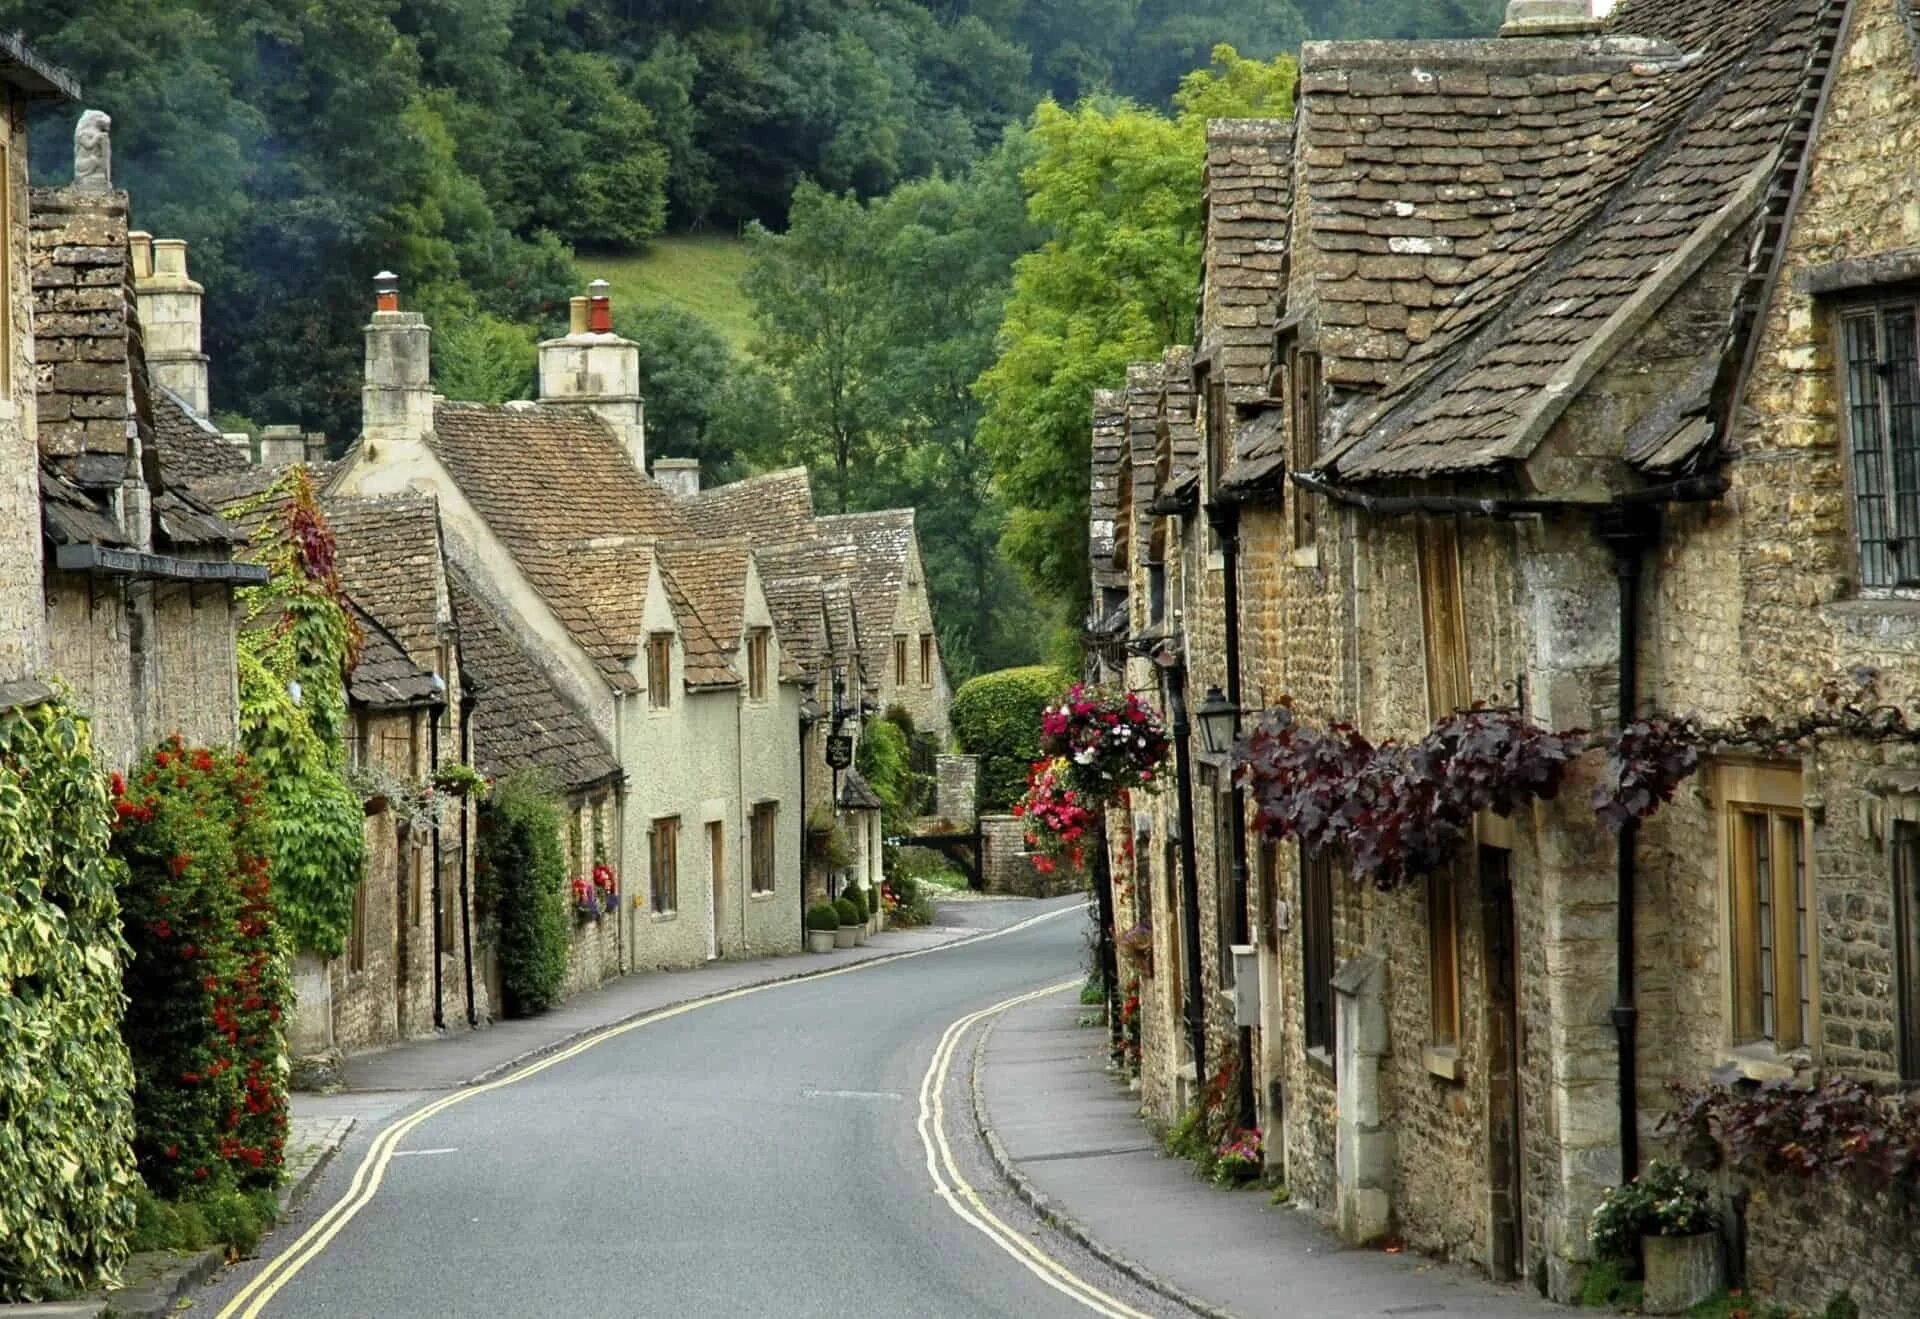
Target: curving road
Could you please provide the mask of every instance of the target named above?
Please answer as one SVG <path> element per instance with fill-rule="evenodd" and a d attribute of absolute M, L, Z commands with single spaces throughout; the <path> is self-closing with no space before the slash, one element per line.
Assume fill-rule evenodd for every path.
<path fill-rule="evenodd" d="M 632 1026 L 492 1087 L 432 1095 L 360 1096 L 361 1126 L 296 1220 L 269 1239 L 262 1258 L 232 1269 L 197 1299 L 196 1313 L 340 1316 L 1126 1316 L 1186 1313 L 1114 1272 L 1035 1219 L 995 1178 L 973 1131 L 967 1016 L 1082 973 L 1087 925 L 1078 903 L 992 903 L 967 908 L 965 919 L 1000 923 L 1046 917 L 976 941 L 832 975 L 746 991 Z"/>

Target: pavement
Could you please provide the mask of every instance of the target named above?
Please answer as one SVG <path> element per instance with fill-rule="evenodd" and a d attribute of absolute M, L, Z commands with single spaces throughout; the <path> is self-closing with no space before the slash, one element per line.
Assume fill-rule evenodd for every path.
<path fill-rule="evenodd" d="M 302 1211 L 264 1243 L 261 1256 L 228 1269 L 193 1298 L 197 1314 L 373 1316 L 878 1316 L 1084 1318 L 1088 1309 L 1062 1277 L 1081 1279 L 1111 1301 L 1106 1315 L 1190 1316 L 1049 1228 L 1001 1183 L 969 1117 L 966 1074 L 930 1068 L 951 1025 L 1010 997 L 1084 974 L 1088 926 L 1083 898 L 942 904 L 939 931 L 885 934 L 863 952 L 730 965 L 618 984 L 510 1047 L 481 1032 L 361 1060 L 361 1074 L 420 1089 L 299 1096 L 297 1112 L 361 1118 Z M 999 1237 L 978 1230 L 930 1171 L 927 1087 L 940 1083 L 946 1174 L 1002 1225 Z M 541 1059 L 593 1021 L 628 1025 Z M 1048 1264 L 1024 1256 L 1013 1243 L 1036 1243 Z M 680 1009 L 636 1020 L 632 1014 L 670 1003 Z M 769 981 L 810 967 L 838 973 Z M 689 995 L 748 991 L 697 1003 Z M 532 1059 L 501 1071 L 517 1050 Z M 888 951 L 925 954 L 879 961 Z"/>
<path fill-rule="evenodd" d="M 1163 1154 L 1139 1115 L 1138 1097 L 1106 1067 L 1106 1029 L 1080 1024 L 1090 1012 L 1065 992 L 1013 1008 L 993 1024 L 974 1055 L 975 1118 L 997 1165 L 1032 1208 L 1109 1263 L 1200 1314 L 1330 1319 L 1416 1314 L 1501 1319 L 1565 1314 L 1531 1293 L 1491 1284 L 1472 1270 L 1411 1255 L 1345 1248 L 1308 1212 L 1281 1204 L 1259 1189 L 1224 1191 L 1203 1180 L 1188 1163 Z"/>

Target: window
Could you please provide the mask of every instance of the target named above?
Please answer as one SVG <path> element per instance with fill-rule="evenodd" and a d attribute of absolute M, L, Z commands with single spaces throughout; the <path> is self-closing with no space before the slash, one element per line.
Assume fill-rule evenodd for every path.
<path fill-rule="evenodd" d="M 1916 346 L 1916 303 L 1912 299 L 1848 312 L 1840 321 L 1847 401 L 1854 525 L 1863 588 L 1920 587 L 1920 350 Z"/>
<path fill-rule="evenodd" d="M 1332 862 L 1326 857 L 1308 857 L 1303 850 L 1301 858 L 1301 913 L 1304 1025 L 1305 1048 L 1332 1053 L 1335 1041 L 1335 1030 L 1332 979 L 1334 971 L 1333 904 Z"/>
<path fill-rule="evenodd" d="M 1149 624 L 1160 624 L 1166 618 L 1166 603 L 1167 593 L 1166 570 L 1163 562 L 1153 562 L 1148 565 L 1149 609 Z"/>
<path fill-rule="evenodd" d="M 1201 378 L 1197 393 L 1204 406 L 1203 424 L 1210 498 L 1218 495 L 1222 488 L 1229 458 L 1228 449 L 1229 440 L 1226 423 L 1226 404 L 1223 385 L 1209 373 Z"/>
<path fill-rule="evenodd" d="M 1416 525 L 1416 548 L 1420 577 L 1429 715 L 1436 721 L 1471 704 L 1461 591 L 1456 524 L 1449 520 L 1422 521 Z"/>
<path fill-rule="evenodd" d="M 905 686 L 908 681 L 908 666 L 907 649 L 908 639 L 904 634 L 896 635 L 893 640 L 894 656 L 894 682 L 896 686 Z"/>
<path fill-rule="evenodd" d="M 920 635 L 920 654 L 919 673 L 920 685 L 924 688 L 932 688 L 934 680 L 934 635 L 928 631 Z"/>
<path fill-rule="evenodd" d="M 1235 891 L 1232 870 L 1234 821 L 1224 775 L 1208 774 L 1216 790 L 1212 798 L 1214 806 L 1214 877 L 1216 908 L 1216 955 L 1220 987 L 1224 989 L 1234 987 L 1237 971 L 1231 951 L 1238 922 L 1234 908 Z"/>
<path fill-rule="evenodd" d="M 1446 866 L 1429 875 L 1427 888 L 1428 904 L 1430 997 L 1430 1044 L 1443 1047 L 1455 1047 L 1459 1041 L 1459 971 L 1457 905 L 1457 890 L 1454 867 Z"/>
<path fill-rule="evenodd" d="M 756 893 L 771 893 L 775 890 L 777 867 L 777 823 L 778 802 L 763 802 L 754 806 L 751 817 L 751 892 Z"/>
<path fill-rule="evenodd" d="M 1891 842 L 1894 897 L 1895 942 L 1900 1046 L 1900 1076 L 1906 1082 L 1920 1081 L 1920 825 L 1903 820 L 1895 822 Z"/>
<path fill-rule="evenodd" d="M 671 663 L 672 633 L 654 633 L 649 636 L 647 643 L 647 680 L 650 707 L 656 709 L 667 708 L 671 703 Z"/>
<path fill-rule="evenodd" d="M 360 972 L 366 968 L 368 915 L 366 894 L 367 883 L 364 877 L 355 887 L 352 901 L 350 927 L 348 943 L 348 964 L 350 972 Z"/>
<path fill-rule="evenodd" d="M 1290 469 L 1295 472 L 1311 471 L 1317 460 L 1320 419 L 1321 366 L 1319 354 L 1290 347 L 1286 355 L 1287 388 L 1290 406 Z M 1316 526 L 1316 505 L 1307 493 L 1295 484 L 1288 493 L 1292 506 L 1292 524 L 1295 548 L 1304 548 L 1314 543 Z"/>
<path fill-rule="evenodd" d="M 420 862 L 420 849 L 412 844 L 410 823 L 403 819 L 395 823 L 396 874 L 401 892 L 401 907 L 406 925 L 419 926 L 424 914 L 423 886 Z"/>
<path fill-rule="evenodd" d="M 1799 809 L 1798 772 L 1730 767 L 1721 773 L 1731 932 L 1732 1042 L 1736 1045 L 1766 1042 L 1783 1051 L 1808 1043 L 1811 1008 L 1812 969 L 1808 930 L 1810 891 L 1803 818 Z"/>
<path fill-rule="evenodd" d="M 748 683 L 750 699 L 759 701 L 767 698 L 770 630 L 758 628 L 751 631 L 748 638 Z"/>
<path fill-rule="evenodd" d="M 1278 894 L 1281 880 L 1280 867 L 1281 849 L 1272 839 L 1262 838 L 1258 846 L 1256 907 L 1258 928 L 1255 932 L 1255 940 L 1271 951 L 1277 948 L 1277 937 L 1279 930 Z"/>
<path fill-rule="evenodd" d="M 678 816 L 655 819 L 649 835 L 651 896 L 652 909 L 657 915 L 677 912 L 677 866 L 680 820 Z"/>

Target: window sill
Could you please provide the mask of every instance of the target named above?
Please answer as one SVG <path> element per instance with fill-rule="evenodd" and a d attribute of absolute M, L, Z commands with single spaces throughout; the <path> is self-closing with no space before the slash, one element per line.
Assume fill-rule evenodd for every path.
<path fill-rule="evenodd" d="M 775 899 L 778 895 L 775 890 L 769 890 L 750 892 L 748 901 L 763 903 Z"/>
<path fill-rule="evenodd" d="M 1872 640 L 1920 635 L 1920 597 L 1912 593 L 1876 595 L 1859 595 L 1821 605 L 1821 613 L 1826 621 L 1855 637 Z"/>
<path fill-rule="evenodd" d="M 1305 569 L 1317 569 L 1319 565 L 1318 545 L 1310 545 L 1296 548 L 1291 552 L 1290 561 L 1294 567 Z"/>
<path fill-rule="evenodd" d="M 0 421 L 13 421 L 18 419 L 17 403 L 9 399 L 0 399 Z"/>
<path fill-rule="evenodd" d="M 1803 1049 L 1781 1055 L 1770 1044 L 1760 1043 L 1731 1047 L 1723 1050 L 1720 1062 L 1720 1070 L 1729 1071 L 1740 1079 L 1755 1082 L 1790 1081 L 1803 1071 L 1810 1070 L 1813 1064 L 1810 1054 Z"/>
<path fill-rule="evenodd" d="M 1336 1067 L 1335 1060 L 1327 1049 L 1315 1046 L 1304 1049 L 1304 1057 L 1310 1069 L 1322 1073 L 1330 1082 L 1336 1078 Z"/>
<path fill-rule="evenodd" d="M 665 923 L 677 920 L 679 915 L 678 911 L 668 911 L 666 912 L 649 912 L 648 917 L 649 921 L 655 923 Z"/>
<path fill-rule="evenodd" d="M 1426 1071 L 1433 1076 L 1451 1083 L 1460 1083 L 1465 1079 L 1457 1046 L 1427 1044 L 1422 1048 L 1422 1064 Z"/>

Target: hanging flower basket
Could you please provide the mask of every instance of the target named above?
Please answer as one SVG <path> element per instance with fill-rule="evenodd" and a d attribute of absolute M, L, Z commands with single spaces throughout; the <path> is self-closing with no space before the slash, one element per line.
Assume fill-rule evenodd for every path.
<path fill-rule="evenodd" d="M 1149 978 L 1153 977 L 1153 929 L 1148 923 L 1141 922 L 1119 936 L 1116 941 L 1117 950 L 1132 963 L 1142 977 Z"/>
<path fill-rule="evenodd" d="M 592 879 L 575 877 L 570 884 L 573 906 L 576 919 L 581 922 L 599 922 L 606 914 L 614 909 L 614 898 L 607 896 Z"/>
<path fill-rule="evenodd" d="M 1075 684 L 1062 704 L 1048 709 L 1042 715 L 1042 748 L 1047 754 L 1065 762 L 1067 781 L 1086 803 L 1103 806 L 1134 787 L 1152 784 L 1166 760 L 1171 743 L 1158 713 L 1132 692 L 1117 693 Z"/>
<path fill-rule="evenodd" d="M 1064 758 L 1038 762 L 1031 769 L 1028 789 L 1012 813 L 1025 823 L 1025 839 L 1033 854 L 1033 865 L 1041 874 L 1051 874 L 1063 864 L 1078 868 L 1083 862 L 1089 833 L 1098 826 L 1099 818 L 1092 806 L 1070 784 L 1071 769 Z"/>

